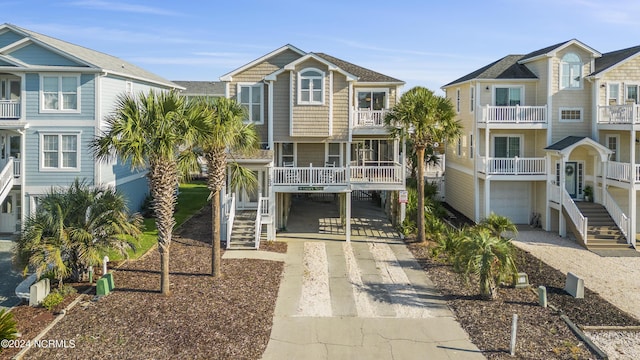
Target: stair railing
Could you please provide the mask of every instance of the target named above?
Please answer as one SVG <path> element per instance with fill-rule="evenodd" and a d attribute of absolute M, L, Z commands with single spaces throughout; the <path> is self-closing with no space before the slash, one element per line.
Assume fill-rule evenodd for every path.
<path fill-rule="evenodd" d="M 580 211 L 575 203 L 565 188 L 563 188 L 563 204 L 562 204 L 570 218 L 575 227 L 582 238 L 585 246 L 587 246 L 587 240 L 588 218 L 583 215 Z"/>
<path fill-rule="evenodd" d="M 261 199 L 259 199 L 256 213 L 255 222 L 255 228 L 254 232 L 255 240 L 255 249 L 259 249 L 262 226 L 262 203 Z"/>
<path fill-rule="evenodd" d="M 229 249 L 231 245 L 231 237 L 233 229 L 233 225 L 235 218 L 236 208 L 236 204 L 235 193 L 231 195 L 231 196 L 228 209 L 227 208 L 228 214 L 227 218 L 226 235 L 227 239 L 226 240 L 226 248 Z"/>
<path fill-rule="evenodd" d="M 608 191 L 609 190 L 605 190 L 604 193 L 603 204 L 610 215 L 624 236 L 626 241 L 630 244 L 628 233 L 628 229 L 629 221 L 628 217 L 621 209 Z"/>

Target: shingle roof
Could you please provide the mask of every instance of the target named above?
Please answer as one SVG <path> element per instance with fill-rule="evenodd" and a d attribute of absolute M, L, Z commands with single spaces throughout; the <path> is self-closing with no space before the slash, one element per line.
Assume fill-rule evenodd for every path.
<path fill-rule="evenodd" d="M 221 97 L 225 96 L 225 85 L 223 82 L 215 81 L 180 81 L 174 80 L 172 82 L 180 86 L 186 88 L 180 92 L 184 95 L 201 96 L 216 96 Z"/>
<path fill-rule="evenodd" d="M 389 82 L 392 83 L 399 83 L 404 84 L 404 82 L 395 78 L 376 72 L 340 59 L 334 57 L 323 53 L 313 53 L 316 55 L 328 61 L 337 66 L 345 71 L 358 77 L 358 82 L 362 82 L 385 83 Z"/>
<path fill-rule="evenodd" d="M 559 141 L 545 148 L 545 150 L 555 150 L 560 151 L 586 138 L 585 136 L 567 136 Z"/>
<path fill-rule="evenodd" d="M 10 24 L 4 24 L 7 26 L 25 34 L 29 37 L 46 44 L 58 50 L 77 58 L 98 68 L 131 77 L 141 79 L 171 87 L 175 87 L 177 85 L 164 78 L 114 56 L 84 47 L 66 42 L 55 38 L 26 29 Z"/>
<path fill-rule="evenodd" d="M 524 65 L 518 63 L 523 57 L 523 55 L 508 55 L 473 72 L 466 75 L 443 86 L 444 87 L 474 79 L 537 79 L 537 76 Z"/>
<path fill-rule="evenodd" d="M 523 56 L 520 60 L 520 61 L 524 61 L 538 56 L 546 54 L 566 44 L 573 40 L 570 40 L 546 47 L 542 49 L 537 50 Z"/>
<path fill-rule="evenodd" d="M 595 63 L 595 71 L 590 75 L 595 75 L 614 66 L 624 60 L 640 52 L 640 46 L 636 46 L 630 48 L 614 51 L 602 54 L 602 57 L 596 58 Z"/>

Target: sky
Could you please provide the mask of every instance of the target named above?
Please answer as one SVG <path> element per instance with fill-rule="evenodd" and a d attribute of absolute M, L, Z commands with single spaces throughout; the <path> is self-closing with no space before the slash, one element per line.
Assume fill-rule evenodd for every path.
<path fill-rule="evenodd" d="M 640 1 L 634 0 L 391 0 L 384 1 L 374 0 L 272 0 L 268 1 L 248 0 L 174 0 L 170 1 L 106 0 L 0 0 L 0 23 L 9 23 L 112 55 L 135 64 L 170 80 L 198 80 L 217 81 L 221 76 L 286 44 L 291 44 L 306 52 L 322 52 L 404 81 L 406 90 L 414 86 L 424 86 L 436 91 L 443 85 L 509 54 L 524 54 L 571 39 L 577 39 L 602 53 L 640 45 Z"/>

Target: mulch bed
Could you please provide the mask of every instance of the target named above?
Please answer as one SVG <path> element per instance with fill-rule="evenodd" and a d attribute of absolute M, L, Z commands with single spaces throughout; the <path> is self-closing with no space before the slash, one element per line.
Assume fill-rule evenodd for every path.
<path fill-rule="evenodd" d="M 516 357 L 523 359 L 587 359 L 596 358 L 584 343 L 579 340 L 557 313 L 550 308 L 543 308 L 538 305 L 538 296 L 529 289 L 517 289 L 509 287 L 499 287 L 499 299 L 495 301 L 480 300 L 477 282 L 472 280 L 467 284 L 450 266 L 432 259 L 427 246 L 409 242 L 409 248 L 438 288 L 445 296 L 450 307 L 474 344 L 480 348 L 488 359 L 513 359 L 509 354 L 510 333 L 513 314 L 518 314 Z M 616 326 L 639 325 L 637 320 L 612 305 L 595 293 L 585 288 L 585 299 L 575 299 L 563 291 L 566 276 L 528 253 L 518 248 L 516 258 L 518 271 L 527 273 L 531 287 L 535 289 L 541 284 L 547 287 L 549 303 L 555 306 L 578 325 L 612 325 Z"/>
<path fill-rule="evenodd" d="M 211 270 L 211 220 L 210 207 L 206 207 L 192 218 L 173 239 L 170 252 L 171 296 L 167 297 L 160 294 L 159 255 L 155 249 L 139 260 L 126 263 L 114 271 L 116 289 L 113 293 L 97 301 L 86 295 L 44 338 L 49 339 L 74 341 L 75 348 L 32 349 L 26 356 L 30 359 L 137 359 L 141 358 L 166 359 L 184 358 L 195 359 L 259 359 L 264 351 L 270 335 L 277 294 L 284 263 L 260 260 L 222 260 L 223 278 L 214 280 L 209 274 Z M 24 312 L 24 316 L 16 316 L 23 339 L 32 338 L 54 318 L 46 309 L 21 307 L 12 310 L 17 314 Z M 270 247 L 286 253 L 286 243 L 274 242 Z"/>

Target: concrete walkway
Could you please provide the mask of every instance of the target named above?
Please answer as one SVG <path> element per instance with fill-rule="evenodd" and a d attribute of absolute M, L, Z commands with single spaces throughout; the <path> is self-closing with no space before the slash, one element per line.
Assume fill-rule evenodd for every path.
<path fill-rule="evenodd" d="M 485 359 L 477 347 L 472 344 L 438 292 L 398 236 L 390 236 L 390 226 L 381 212 L 365 207 L 354 209 L 355 221 L 361 235 L 352 237 L 351 243 L 344 242 L 344 236 L 333 233 L 339 226 L 327 225 L 337 223 L 336 213 L 320 211 L 323 204 L 306 204 L 293 210 L 289 224 L 296 224 L 302 232 L 295 232 L 295 226 L 289 226 L 289 232 L 278 234 L 278 240 L 288 242 L 284 273 L 279 290 L 271 337 L 262 359 L 395 359 Z"/>
<path fill-rule="evenodd" d="M 603 257 L 585 249 L 577 244 L 573 239 L 560 237 L 556 234 L 539 230 L 521 229 L 516 238 L 515 245 L 529 252 L 549 265 L 564 273 L 571 272 L 583 278 L 585 286 L 597 293 L 612 304 L 640 320 L 640 284 L 640 257 Z"/>

